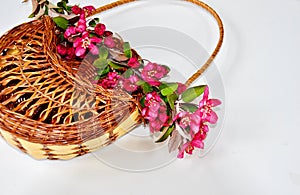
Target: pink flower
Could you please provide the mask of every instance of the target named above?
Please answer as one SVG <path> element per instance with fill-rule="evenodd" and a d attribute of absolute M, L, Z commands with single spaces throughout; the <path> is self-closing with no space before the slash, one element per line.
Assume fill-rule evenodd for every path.
<path fill-rule="evenodd" d="M 189 129 L 194 134 L 199 132 L 201 124 L 201 119 L 199 115 L 195 113 L 191 113 L 183 111 L 183 112 L 178 113 L 174 118 L 173 121 L 175 121 L 179 119 L 180 122 L 179 123 L 180 127 L 186 130 Z"/>
<path fill-rule="evenodd" d="M 82 14 L 81 13 L 80 18 L 77 24 L 76 31 L 77 32 L 81 33 L 85 32 L 87 27 L 86 24 L 86 20 L 84 14 Z"/>
<path fill-rule="evenodd" d="M 200 133 L 198 133 L 193 137 L 192 141 L 190 141 L 186 142 L 183 146 L 182 145 L 177 156 L 178 158 L 182 158 L 184 157 L 184 153 L 192 154 L 195 147 L 198 148 L 204 149 L 202 148 L 204 148 L 204 144 L 202 140 L 200 138 Z"/>
<path fill-rule="evenodd" d="M 82 14 L 82 9 L 78 6 L 76 5 L 72 7 L 71 10 L 74 14 L 79 15 L 81 12 Z"/>
<path fill-rule="evenodd" d="M 97 37 L 89 37 L 89 33 L 88 32 L 84 32 L 81 38 L 76 38 L 73 44 L 73 45 L 76 49 L 75 51 L 75 55 L 79 57 L 84 57 L 85 54 L 87 49 L 89 49 L 89 51 L 94 55 L 96 55 L 100 52 L 95 44 L 95 43 L 99 43 L 102 42 L 102 39 Z"/>
<path fill-rule="evenodd" d="M 115 43 L 112 37 L 110 35 L 108 38 L 107 36 L 104 40 L 104 44 L 108 47 L 111 48 L 115 47 Z"/>
<path fill-rule="evenodd" d="M 145 107 L 142 111 L 142 116 L 149 121 L 149 124 L 150 130 L 152 133 L 160 131 L 160 129 L 164 126 L 166 126 L 168 121 L 169 117 L 167 114 L 167 109 L 165 104 L 160 97 L 156 92 L 151 92 L 146 95 L 145 102 Z"/>
<path fill-rule="evenodd" d="M 113 72 L 109 72 L 106 78 L 101 81 L 100 84 L 103 88 L 108 89 L 112 89 L 116 87 L 119 79 L 120 77 L 121 76 L 117 74 L 119 73 Z"/>
<path fill-rule="evenodd" d="M 218 118 L 217 114 L 212 110 L 212 108 L 221 104 L 221 101 L 217 99 L 208 99 L 209 92 L 209 88 L 207 87 L 206 87 L 203 95 L 203 99 L 201 100 L 199 104 L 199 108 L 196 112 L 201 118 L 204 122 L 208 122 L 212 124 L 214 124 L 217 122 Z"/>
<path fill-rule="evenodd" d="M 65 32 L 64 35 L 65 38 L 67 39 L 71 36 L 76 34 L 76 27 L 72 26 L 70 27 L 68 27 Z"/>
<path fill-rule="evenodd" d="M 161 104 L 157 102 L 152 102 L 151 106 L 147 107 L 145 107 L 142 111 L 142 115 L 143 117 L 151 122 L 151 121 L 155 121 L 158 117 L 159 115 L 158 111 L 164 111 L 161 108 Z"/>
<path fill-rule="evenodd" d="M 177 93 L 180 94 L 182 94 L 185 90 L 186 92 L 187 86 L 183 84 L 178 82 L 177 85 L 178 83 Z"/>
<path fill-rule="evenodd" d="M 161 97 L 156 93 L 158 92 L 151 92 L 150 94 L 149 92 L 146 96 L 145 101 L 145 106 L 147 106 L 147 107 L 152 105 L 152 104 L 157 102 L 158 103 L 162 102 L 162 101 Z"/>
<path fill-rule="evenodd" d="M 139 68 L 140 64 L 137 58 L 130 58 L 130 60 L 128 62 L 128 66 L 132 68 Z"/>
<path fill-rule="evenodd" d="M 125 90 L 129 92 L 133 92 L 137 90 L 138 89 L 138 85 L 137 87 L 136 82 L 140 79 L 137 76 L 133 75 L 134 76 L 130 76 L 129 78 L 123 80 L 123 86 Z"/>
<path fill-rule="evenodd" d="M 165 105 L 156 104 L 156 105 L 148 109 L 147 111 L 148 116 L 144 117 L 149 120 L 149 122 L 150 132 L 152 133 L 160 131 L 162 127 L 167 126 L 167 124 L 169 117 L 167 114 L 167 110 Z"/>
<path fill-rule="evenodd" d="M 159 65 L 158 64 L 149 62 L 144 68 L 142 71 L 141 75 L 144 81 L 148 82 L 150 85 L 154 86 L 158 86 L 160 84 L 159 80 L 168 74 L 168 69 L 163 66 Z"/>
<path fill-rule="evenodd" d="M 106 26 L 104 24 L 100 23 L 96 25 L 94 29 L 95 33 L 100 36 L 104 35 L 105 29 L 106 31 Z"/>
<path fill-rule="evenodd" d="M 84 9 L 83 10 L 89 15 L 94 11 L 96 10 L 94 6 L 86 6 L 82 8 Z"/>

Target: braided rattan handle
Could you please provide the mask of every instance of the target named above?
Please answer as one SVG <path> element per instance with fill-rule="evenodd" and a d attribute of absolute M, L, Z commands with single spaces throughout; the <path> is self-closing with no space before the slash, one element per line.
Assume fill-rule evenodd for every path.
<path fill-rule="evenodd" d="M 219 28 L 219 38 L 218 43 L 216 47 L 213 52 L 208 59 L 201 67 L 198 71 L 193 74 L 186 82 L 185 84 L 188 86 L 192 84 L 195 80 L 201 76 L 203 72 L 205 72 L 217 55 L 222 45 L 224 37 L 224 29 L 222 21 L 220 17 L 216 11 L 212 8 L 203 2 L 196 0 L 183 0 L 189 2 L 201 7 L 206 10 L 214 17 L 218 24 Z M 97 9 L 90 16 L 100 13 L 118 6 L 136 1 L 137 0 L 120 0 L 103 6 Z"/>

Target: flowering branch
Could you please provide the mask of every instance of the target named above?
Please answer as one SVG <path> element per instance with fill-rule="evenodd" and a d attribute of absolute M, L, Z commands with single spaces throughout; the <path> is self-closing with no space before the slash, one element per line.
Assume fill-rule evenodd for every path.
<path fill-rule="evenodd" d="M 34 14 L 36 14 L 38 9 L 45 8 L 44 14 L 48 14 L 50 10 L 68 17 L 52 17 L 57 26 L 59 41 L 57 48 L 58 53 L 67 60 L 88 58 L 93 64 L 97 70 L 97 75 L 91 82 L 95 85 L 99 85 L 104 88 L 109 90 L 116 89 L 125 91 L 138 99 L 142 108 L 141 113 L 149 127 L 151 133 L 156 133 L 161 132 L 161 135 L 156 142 L 165 142 L 169 137 L 169 151 L 171 152 L 178 149 L 178 158 L 183 158 L 185 153 L 192 154 L 195 148 L 203 149 L 205 139 L 209 130 L 209 124 L 216 124 L 218 117 L 213 108 L 221 104 L 221 101 L 214 99 L 209 99 L 209 90 L 208 86 L 204 85 L 187 88 L 184 84 L 177 82 L 165 82 L 164 80 L 168 75 L 171 69 L 167 66 L 155 63 L 140 58 L 136 52 L 132 49 L 129 43 L 124 41 L 113 33 L 107 30 L 105 24 L 101 23 L 99 18 L 95 18 L 87 20 L 85 17 L 96 9 L 92 6 L 88 6 L 81 8 L 77 5 L 73 6 L 67 6 L 68 0 L 63 0 L 57 4 L 57 7 L 49 9 L 48 5 L 50 5 L 48 1 L 36 0 L 34 6 Z M 202 96 L 200 103 L 194 103 L 197 98 Z"/>

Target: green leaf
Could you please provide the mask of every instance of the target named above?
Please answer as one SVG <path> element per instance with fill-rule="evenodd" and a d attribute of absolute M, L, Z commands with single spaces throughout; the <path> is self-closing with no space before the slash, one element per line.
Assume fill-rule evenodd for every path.
<path fill-rule="evenodd" d="M 172 95 L 168 95 L 167 98 L 169 104 L 172 110 L 176 109 L 175 108 L 175 103 L 178 98 L 178 95 L 176 94 L 170 94 Z"/>
<path fill-rule="evenodd" d="M 146 107 L 145 106 L 145 101 L 146 97 L 144 96 L 143 96 L 140 101 L 142 108 Z"/>
<path fill-rule="evenodd" d="M 89 37 L 91 38 L 97 36 L 95 37 L 99 36 L 95 33 L 90 32 Z"/>
<path fill-rule="evenodd" d="M 57 5 L 58 7 L 62 7 L 63 9 L 63 2 L 58 2 Z"/>
<path fill-rule="evenodd" d="M 63 8 L 54 8 L 55 11 L 61 14 L 64 14 L 64 12 Z"/>
<path fill-rule="evenodd" d="M 93 79 L 97 81 L 102 77 L 99 75 L 98 75 Z"/>
<path fill-rule="evenodd" d="M 57 17 L 53 18 L 53 20 L 56 24 L 57 26 L 65 30 L 67 29 L 69 22 L 68 20 L 62 17 Z"/>
<path fill-rule="evenodd" d="M 204 92 L 206 85 L 200 85 L 202 86 L 198 86 L 187 89 L 186 91 L 182 93 L 182 100 L 185 102 L 191 102 L 198 97 Z"/>
<path fill-rule="evenodd" d="M 66 1 L 60 1 L 62 2 L 58 2 L 57 5 L 57 6 L 63 8 L 64 10 L 68 11 L 67 1 L 66 3 Z"/>
<path fill-rule="evenodd" d="M 50 7 L 46 6 L 45 7 L 44 15 L 48 15 L 49 13 L 49 8 Z"/>
<path fill-rule="evenodd" d="M 107 59 L 109 54 L 108 50 L 105 46 L 101 46 L 103 47 L 100 47 L 99 52 L 99 58 L 101 59 L 105 59 L 106 60 Z"/>
<path fill-rule="evenodd" d="M 94 61 L 94 66 L 102 70 L 106 68 L 108 65 L 107 60 L 106 59 L 102 59 L 100 58 Z"/>
<path fill-rule="evenodd" d="M 149 93 L 153 91 L 153 89 L 151 85 L 149 83 L 145 82 L 145 83 L 141 85 L 142 89 L 143 89 L 143 93 L 145 94 Z"/>
<path fill-rule="evenodd" d="M 61 34 L 58 36 L 59 42 L 63 42 L 65 40 L 64 35 L 65 34 Z"/>
<path fill-rule="evenodd" d="M 35 13 L 33 13 L 29 15 L 28 18 L 34 18 L 35 17 Z"/>
<path fill-rule="evenodd" d="M 136 85 L 141 86 L 146 83 L 144 82 L 146 81 L 139 80 L 136 84 Z"/>
<path fill-rule="evenodd" d="M 165 96 L 161 96 L 161 98 L 167 106 L 168 102 L 169 104 L 167 97 Z"/>
<path fill-rule="evenodd" d="M 98 70 L 98 75 L 101 77 L 107 74 L 110 70 L 108 66 L 106 68 Z"/>
<path fill-rule="evenodd" d="M 132 53 L 131 48 L 129 42 L 125 42 L 123 46 L 125 56 L 128 58 L 131 58 L 132 57 Z"/>
<path fill-rule="evenodd" d="M 171 125 L 173 126 L 165 127 L 164 129 L 161 136 L 160 137 L 156 142 L 157 143 L 163 142 L 164 141 L 170 136 L 173 131 L 175 127 L 175 125 Z"/>
<path fill-rule="evenodd" d="M 117 70 L 120 69 L 124 69 L 124 67 L 115 63 L 111 61 L 108 61 L 108 65 L 113 69 Z"/>
<path fill-rule="evenodd" d="M 187 104 L 182 103 L 184 104 L 179 105 L 181 106 L 179 107 L 185 111 L 193 113 L 198 109 L 198 106 L 191 104 L 187 103 Z"/>
<path fill-rule="evenodd" d="M 124 78 L 128 78 L 134 74 L 132 69 L 127 69 L 123 74 Z"/>
<path fill-rule="evenodd" d="M 163 96 L 167 96 L 172 94 L 177 90 L 178 86 L 178 84 L 176 83 L 164 83 L 164 87 L 165 86 L 161 91 L 161 93 Z"/>
<path fill-rule="evenodd" d="M 32 14 L 29 15 L 29 18 L 33 18 L 34 17 L 40 12 L 41 6 L 42 5 L 34 3 L 33 7 L 33 11 Z"/>
<path fill-rule="evenodd" d="M 96 24 L 95 20 L 92 20 L 87 24 L 91 27 L 95 27 L 96 25 Z"/>
<path fill-rule="evenodd" d="M 159 85 L 159 90 L 163 90 L 164 88 L 168 87 L 166 83 L 164 82 Z"/>
<path fill-rule="evenodd" d="M 99 18 L 95 18 L 89 22 L 88 25 L 92 27 L 94 27 L 98 24 L 96 23 L 99 23 L 100 19 Z"/>
<path fill-rule="evenodd" d="M 66 11 L 71 12 L 72 6 L 67 6 L 67 7 Z"/>

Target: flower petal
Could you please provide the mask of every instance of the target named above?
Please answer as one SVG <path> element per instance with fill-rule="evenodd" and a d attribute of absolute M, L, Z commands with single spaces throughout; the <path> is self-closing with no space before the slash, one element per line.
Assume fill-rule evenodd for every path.
<path fill-rule="evenodd" d="M 90 40 L 91 42 L 96 43 L 101 43 L 102 41 L 102 39 L 94 36 L 95 37 L 91 37 Z"/>
<path fill-rule="evenodd" d="M 214 124 L 218 121 L 218 117 L 216 113 L 213 111 L 211 111 L 206 118 L 206 119 L 209 123 Z"/>
<path fill-rule="evenodd" d="M 189 145 L 189 142 L 186 143 L 180 147 L 180 149 L 178 153 L 177 158 L 183 159 L 182 158 L 184 157 L 184 153 L 186 149 Z"/>
<path fill-rule="evenodd" d="M 206 86 L 204 91 L 203 98 L 200 102 L 199 105 L 200 108 L 204 106 L 204 104 L 205 106 L 208 99 L 209 92 L 209 88 L 210 87 Z"/>
<path fill-rule="evenodd" d="M 83 39 L 81 38 L 76 38 L 73 44 L 73 47 L 80 47 L 78 46 L 82 45 Z"/>
<path fill-rule="evenodd" d="M 200 126 L 199 125 L 192 122 L 190 125 L 190 129 L 192 130 L 194 134 L 198 133 L 200 129 Z"/>
<path fill-rule="evenodd" d="M 204 147 L 204 143 L 200 140 L 192 140 L 191 145 L 197 148 L 201 148 L 202 150 Z"/>
<path fill-rule="evenodd" d="M 168 120 L 168 116 L 166 114 L 162 113 L 160 114 L 159 115 L 159 120 L 163 123 L 164 123 Z"/>
<path fill-rule="evenodd" d="M 81 47 L 77 47 L 75 51 L 75 55 L 79 57 L 83 56 L 85 54 L 86 50 L 85 48 Z"/>
<path fill-rule="evenodd" d="M 99 54 L 99 50 L 94 44 L 90 44 L 89 47 L 90 52 L 94 55 L 98 55 Z"/>
<path fill-rule="evenodd" d="M 212 107 L 214 107 L 220 105 L 222 102 L 220 100 L 216 99 L 210 99 L 207 101 L 207 105 L 208 104 Z"/>

